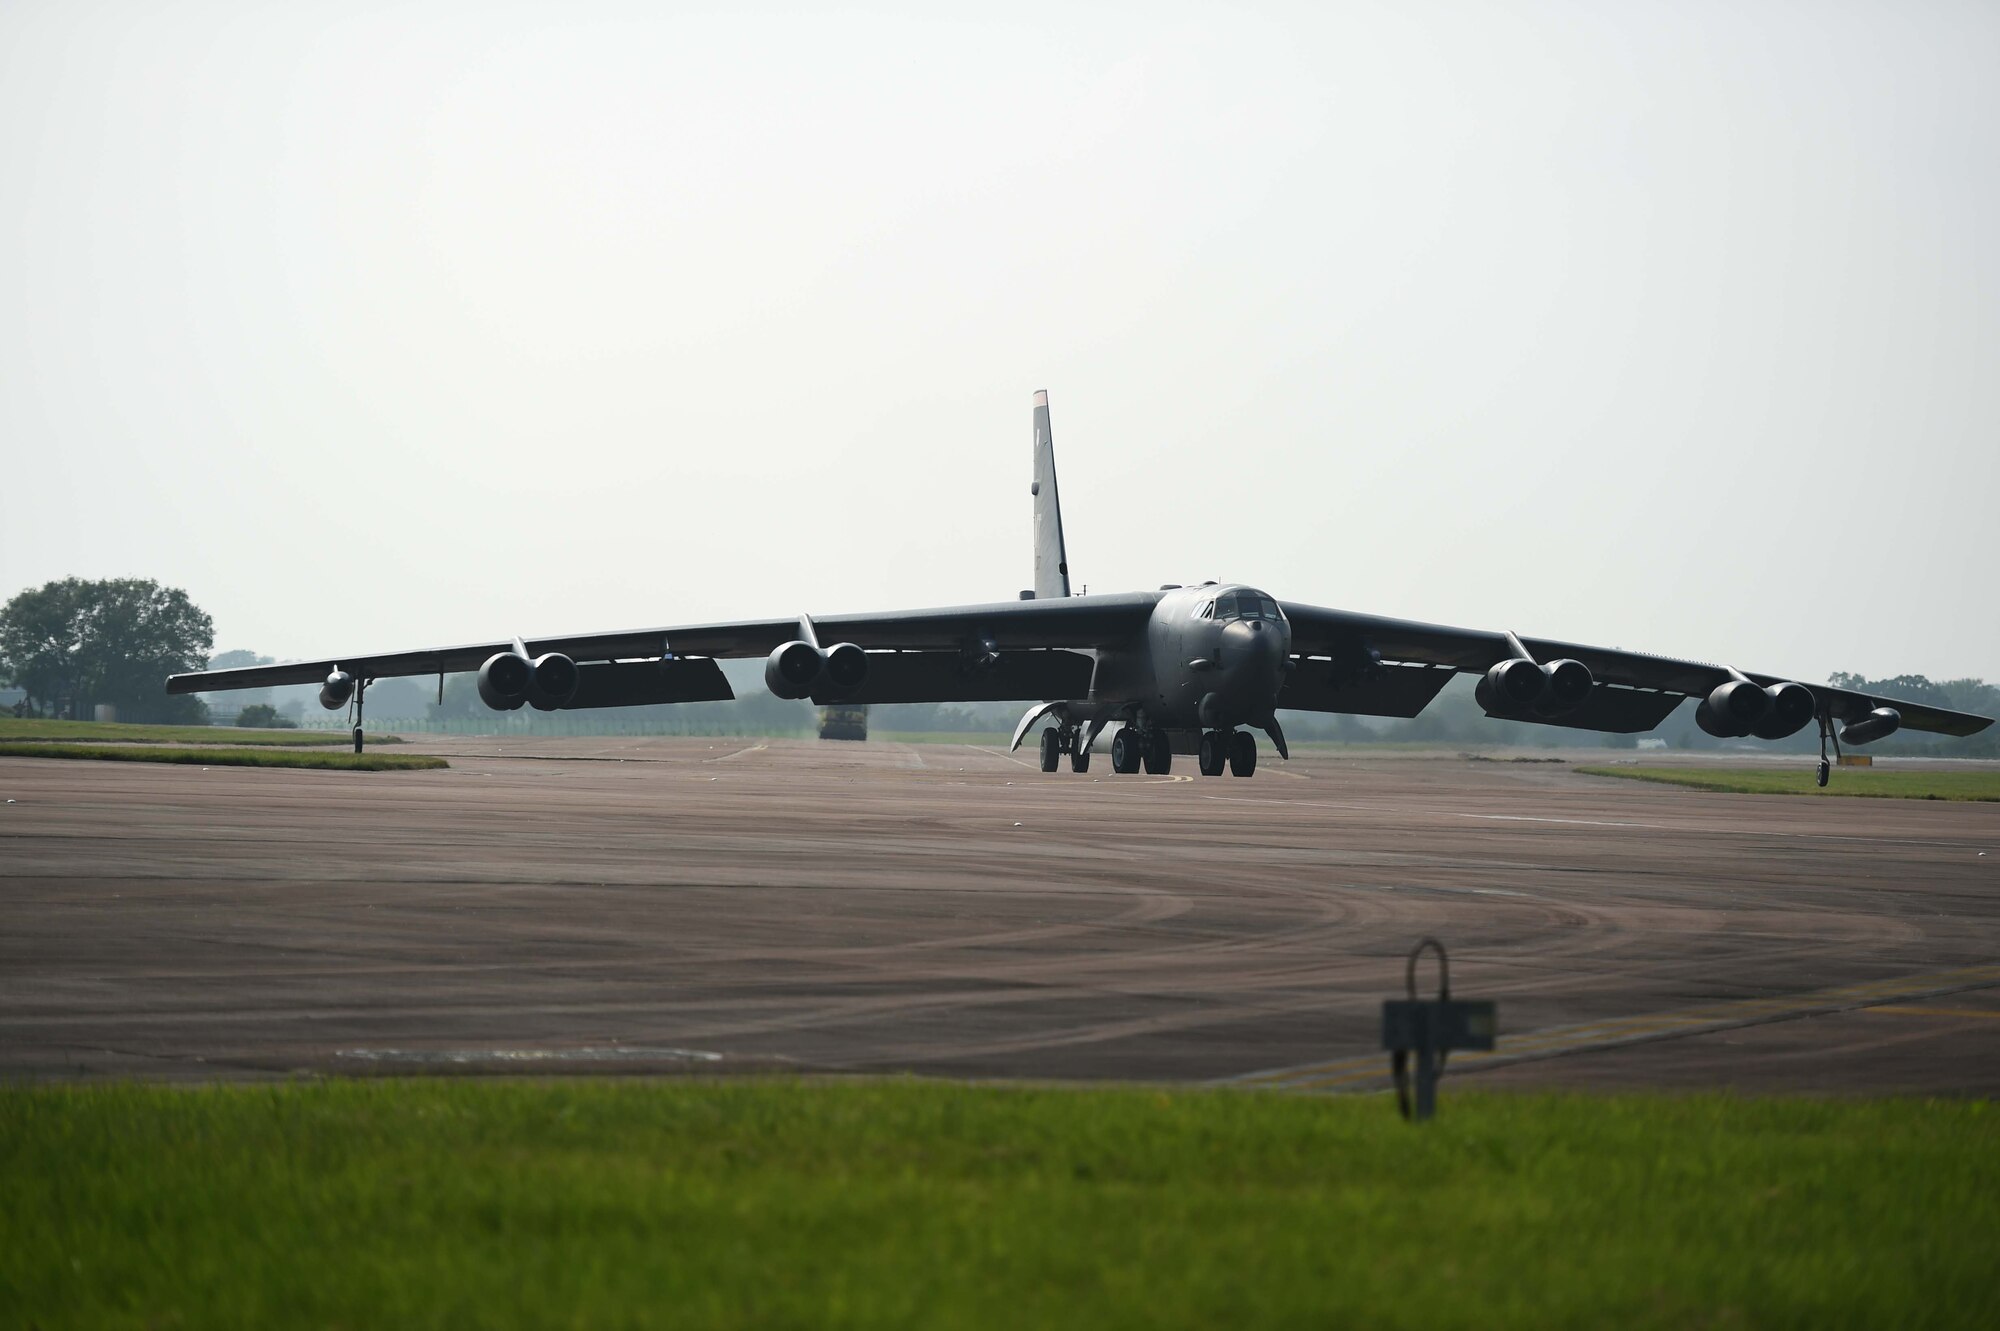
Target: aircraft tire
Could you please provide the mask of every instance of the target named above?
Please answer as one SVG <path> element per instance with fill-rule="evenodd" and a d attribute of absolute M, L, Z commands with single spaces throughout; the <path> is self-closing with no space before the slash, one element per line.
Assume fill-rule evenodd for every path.
<path fill-rule="evenodd" d="M 1136 732 L 1129 727 L 1123 727 L 1113 736 L 1112 751 L 1112 764 L 1114 772 L 1127 775 L 1137 773 L 1140 767 L 1141 753 Z"/>
<path fill-rule="evenodd" d="M 1199 772 L 1205 776 L 1219 776 L 1223 771 L 1226 760 L 1228 732 L 1216 730 L 1203 731 L 1199 741 L 1197 758 Z"/>
<path fill-rule="evenodd" d="M 1155 729 L 1148 732 L 1144 749 L 1144 765 L 1147 773 L 1153 775 L 1165 775 L 1170 773 L 1172 758 L 1172 739 L 1165 730 Z"/>
<path fill-rule="evenodd" d="M 1084 747 L 1084 738 L 1080 731 L 1075 740 L 1075 745 L 1072 749 L 1070 757 L 1071 770 L 1075 773 L 1084 773 L 1088 771 L 1091 755 L 1090 750 Z"/>
<path fill-rule="evenodd" d="M 1254 738 L 1248 731 L 1237 731 L 1230 736 L 1228 751 L 1229 767 L 1233 776 L 1247 778 L 1253 775 L 1257 764 L 1257 746 Z"/>
<path fill-rule="evenodd" d="M 1043 772 L 1050 773 L 1058 771 L 1060 742 L 1056 729 L 1048 728 L 1041 731 L 1040 746 L 1040 767 Z"/>

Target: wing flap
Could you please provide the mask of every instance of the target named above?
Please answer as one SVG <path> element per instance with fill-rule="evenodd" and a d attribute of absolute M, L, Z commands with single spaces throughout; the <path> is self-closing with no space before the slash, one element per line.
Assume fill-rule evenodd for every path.
<path fill-rule="evenodd" d="M 1370 677 L 1355 679 L 1339 676 L 1330 662 L 1302 661 L 1288 677 L 1275 704 L 1279 709 L 1409 718 L 1419 715 L 1457 672 L 1451 668 L 1425 665 L 1387 665 Z"/>
<path fill-rule="evenodd" d="M 1637 734 L 1653 730 L 1687 699 L 1680 693 L 1637 689 L 1597 683 L 1587 698 L 1573 710 L 1557 717 L 1503 715 L 1495 719 L 1528 721 L 1538 724 L 1608 733 Z"/>
<path fill-rule="evenodd" d="M 870 704 L 1059 700 L 1086 697 L 1091 679 L 1093 658 L 1073 651 L 1001 651 L 996 662 L 982 669 L 970 670 L 959 652 L 870 652 L 867 675 L 859 689 L 836 698 L 815 698 L 816 703 Z"/>
<path fill-rule="evenodd" d="M 710 658 L 683 658 L 672 660 L 592 663 L 580 666 L 578 691 L 560 710 L 575 710 L 695 702 L 733 700 L 735 695 L 716 661 Z"/>

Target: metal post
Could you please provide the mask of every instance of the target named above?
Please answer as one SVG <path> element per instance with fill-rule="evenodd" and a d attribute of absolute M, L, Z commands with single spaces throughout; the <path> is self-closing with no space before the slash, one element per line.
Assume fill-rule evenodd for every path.
<path fill-rule="evenodd" d="M 1448 1053 L 1453 1049 L 1492 1050 L 1497 1026 L 1494 1003 L 1451 999 L 1448 961 L 1442 944 L 1427 937 L 1410 953 L 1406 966 L 1406 998 L 1383 1003 L 1382 1044 L 1391 1054 L 1391 1072 L 1401 1113 L 1414 1121 L 1428 1121 L 1435 1114 L 1437 1090 Z M 1435 950 L 1440 962 L 1440 991 L 1437 1000 L 1419 1000 L 1416 996 L 1416 961 L 1425 949 Z M 1410 1064 L 1414 1061 L 1414 1104 L 1410 1092 Z"/>
<path fill-rule="evenodd" d="M 1439 1077 L 1438 1054 L 1432 1046 L 1426 1045 L 1416 1050 L 1416 1090 L 1413 1117 L 1414 1121 L 1426 1121 L 1434 1117 L 1436 1094 Z"/>

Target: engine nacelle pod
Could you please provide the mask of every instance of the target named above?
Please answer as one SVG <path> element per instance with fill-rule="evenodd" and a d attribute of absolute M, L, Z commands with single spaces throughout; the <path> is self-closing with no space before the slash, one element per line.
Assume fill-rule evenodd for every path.
<path fill-rule="evenodd" d="M 330 673 L 319 692 L 319 701 L 324 709 L 336 710 L 346 705 L 355 692 L 356 682 L 354 676 L 344 671 L 337 669 Z"/>
<path fill-rule="evenodd" d="M 1539 665 L 1525 658 L 1516 658 L 1495 663 L 1475 686 L 1475 699 L 1486 713 L 1501 716 L 1516 716 L 1524 714 L 1540 699 L 1550 680 Z"/>
<path fill-rule="evenodd" d="M 527 658 L 510 652 L 503 652 L 493 656 L 483 663 L 477 675 L 477 691 L 484 704 L 495 710 L 518 710 L 527 702 L 533 686 L 534 666 Z"/>
<path fill-rule="evenodd" d="M 1768 702 L 1763 716 L 1752 729 L 1756 737 L 1769 740 L 1786 738 L 1804 728 L 1815 716 L 1817 709 L 1816 701 L 1810 689 L 1796 682 L 1785 682 L 1764 689 Z"/>
<path fill-rule="evenodd" d="M 1538 716 L 1553 718 L 1565 715 L 1573 711 L 1589 698 L 1594 685 L 1594 678 L 1586 665 L 1574 659 L 1560 659 L 1541 667 L 1547 681 L 1541 695 L 1532 705 L 1532 711 Z"/>
<path fill-rule="evenodd" d="M 575 696 L 580 682 L 580 671 L 573 659 L 561 653 L 547 653 L 532 662 L 528 702 L 538 710 L 547 711 L 557 710 Z"/>
<path fill-rule="evenodd" d="M 840 643 L 826 650 L 823 681 L 829 694 L 836 696 L 844 696 L 853 692 L 865 681 L 868 669 L 867 653 L 854 643 Z"/>
<path fill-rule="evenodd" d="M 1732 680 L 1717 686 L 1697 707 L 1696 720 L 1701 729 L 1717 738 L 1738 738 L 1748 736 L 1762 719 L 1772 700 L 1763 689 L 1750 681 Z"/>
<path fill-rule="evenodd" d="M 1840 739 L 1843 744 L 1861 745 L 1886 737 L 1899 729 L 1901 722 L 1900 713 L 1893 708 L 1881 707 L 1872 710 L 1864 720 L 1845 726 L 1840 733 Z"/>
<path fill-rule="evenodd" d="M 826 655 L 817 647 L 800 639 L 782 645 L 771 653 L 764 672 L 767 689 L 775 696 L 784 699 L 801 699 L 810 695 L 826 667 Z"/>

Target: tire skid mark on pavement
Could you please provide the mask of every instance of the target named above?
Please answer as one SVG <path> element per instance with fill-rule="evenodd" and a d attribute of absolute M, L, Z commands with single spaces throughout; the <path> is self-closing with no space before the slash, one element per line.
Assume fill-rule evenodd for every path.
<path fill-rule="evenodd" d="M 723 762 L 764 751 L 769 749 L 768 743 L 762 742 L 748 746 L 711 758 L 701 759 L 705 763 L 716 763 Z"/>

